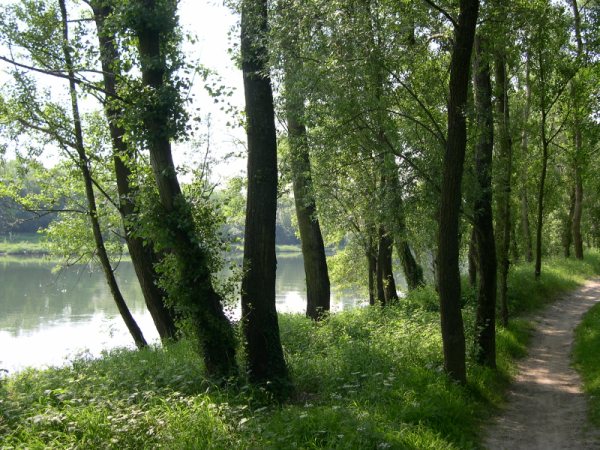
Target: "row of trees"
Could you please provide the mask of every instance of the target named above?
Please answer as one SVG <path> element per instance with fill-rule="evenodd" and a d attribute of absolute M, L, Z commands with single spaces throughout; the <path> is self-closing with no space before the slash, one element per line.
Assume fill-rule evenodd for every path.
<path fill-rule="evenodd" d="M 344 244 L 342 252 L 368 286 L 372 305 L 399 302 L 393 268 L 395 252 L 410 290 L 423 285 L 429 268 L 439 292 L 445 368 L 456 381 L 466 381 L 465 340 L 461 308 L 460 261 L 468 259 L 471 282 L 477 286 L 478 362 L 495 368 L 496 303 L 504 326 L 510 318 L 507 290 L 511 259 L 535 260 L 534 276 L 541 275 L 543 256 L 557 247 L 582 259 L 585 239 L 596 244 L 600 231 L 596 227 L 600 207 L 596 196 L 583 194 L 598 189 L 592 172 L 598 163 L 598 2 L 590 1 L 583 8 L 574 0 L 564 4 L 542 0 L 519 2 L 463 0 L 455 2 L 333 1 L 243 0 L 239 3 L 241 42 L 239 58 L 244 80 L 248 162 L 241 297 L 247 372 L 251 381 L 284 391 L 290 382 L 280 341 L 275 304 L 275 231 L 278 192 L 289 185 L 293 193 L 307 281 L 307 316 L 319 321 L 329 309 L 330 283 L 324 243 Z M 41 191 L 26 200 L 50 208 L 57 193 L 75 200 L 64 208 L 63 228 L 77 222 L 91 225 L 94 248 L 122 314 L 138 346 L 145 345 L 115 282 L 104 230 L 122 230 L 147 303 L 162 338 L 175 339 L 179 328 L 193 335 L 211 376 L 224 378 L 237 374 L 235 335 L 223 309 L 228 293 L 214 276 L 220 267 L 219 215 L 204 177 L 182 190 L 170 145 L 193 134 L 185 97 L 194 68 L 180 51 L 181 33 L 177 23 L 176 0 L 86 0 L 82 4 L 45 0 L 28 0 L 5 8 L 0 30 L 6 53 L 1 56 L 14 81 L 3 89 L 0 114 L 4 134 L 18 144 L 26 134 L 36 151 L 51 142 L 65 154 L 65 177 L 40 179 Z M 41 75 L 62 81 L 69 100 L 68 107 L 53 93 L 38 89 Z M 93 98 L 100 101 L 103 111 L 88 107 Z M 286 127 L 276 129 L 276 116 Z"/>

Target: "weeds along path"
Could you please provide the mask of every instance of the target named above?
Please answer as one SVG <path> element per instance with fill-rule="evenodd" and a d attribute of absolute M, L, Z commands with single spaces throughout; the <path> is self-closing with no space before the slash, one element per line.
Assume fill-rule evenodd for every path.
<path fill-rule="evenodd" d="M 503 449 L 551 450 L 566 449 L 600 449 L 600 433 L 588 425 L 586 410 L 586 401 L 582 391 L 580 377 L 570 365 L 570 358 L 575 328 L 586 311 L 600 300 L 600 279 L 595 279 L 586 283 L 583 287 L 565 296 L 546 308 L 535 321 L 535 332 L 532 338 L 528 357 L 519 364 L 519 373 L 509 393 L 506 410 L 486 429 L 484 447 L 490 450 Z"/>

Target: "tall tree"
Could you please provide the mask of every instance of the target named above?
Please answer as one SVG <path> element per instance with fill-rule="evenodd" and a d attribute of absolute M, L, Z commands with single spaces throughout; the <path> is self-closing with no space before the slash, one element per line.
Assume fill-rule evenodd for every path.
<path fill-rule="evenodd" d="M 99 43 L 99 49 L 105 93 L 104 107 L 113 147 L 113 161 L 119 199 L 119 210 L 122 217 L 126 243 L 148 309 L 161 339 L 175 339 L 177 330 L 175 325 L 174 312 L 165 305 L 165 293 L 158 285 L 159 278 L 154 266 L 159 260 L 151 245 L 145 244 L 143 239 L 136 234 L 135 218 L 138 189 L 132 180 L 132 172 L 129 165 L 134 163 L 136 157 L 134 148 L 124 140 L 125 130 L 120 123 L 124 118 L 123 105 L 118 101 L 117 86 L 119 75 L 120 60 L 116 42 L 116 35 L 110 31 L 110 26 L 106 26 L 106 20 L 113 11 L 112 2 L 101 0 L 93 0 L 89 2 L 94 15 Z"/>
<path fill-rule="evenodd" d="M 125 12 L 128 24 L 137 39 L 142 79 L 143 94 L 136 96 L 143 126 L 142 137 L 150 153 L 150 161 L 163 213 L 164 225 L 167 231 L 167 241 L 163 245 L 171 251 L 175 258 L 178 275 L 178 298 L 174 300 L 182 313 L 192 319 L 208 374 L 215 377 L 228 377 L 238 372 L 235 357 L 235 341 L 233 329 L 224 313 L 220 296 L 214 289 L 208 262 L 208 254 L 195 235 L 195 223 L 190 206 L 182 194 L 172 156 L 171 140 L 180 133 L 184 114 L 182 110 L 180 97 L 176 87 L 172 85 L 172 76 L 178 65 L 167 63 L 167 52 L 176 46 L 176 1 L 135 0 Z"/>
<path fill-rule="evenodd" d="M 498 166 L 499 170 L 498 195 L 498 235 L 499 291 L 500 297 L 501 319 L 503 325 L 507 327 L 509 314 L 507 293 L 508 289 L 508 278 L 510 263 L 509 253 L 511 237 L 511 199 L 513 166 L 512 161 L 512 142 L 510 124 L 508 89 L 508 79 L 506 71 L 506 58 L 504 49 L 495 50 L 494 60 L 495 72 L 495 90 L 499 145 Z"/>
<path fill-rule="evenodd" d="M 522 186 L 520 191 L 521 209 L 521 228 L 524 241 L 525 253 L 525 258 L 527 262 L 533 262 L 533 253 L 531 233 L 529 218 L 529 200 L 527 186 L 527 168 L 524 164 L 521 170 L 521 180 Z M 528 156 L 529 146 L 529 127 L 531 100 L 530 63 L 529 55 L 526 51 L 525 58 L 525 104 L 523 109 L 523 113 L 521 135 L 521 145 L 520 145 L 522 157 Z"/>
<path fill-rule="evenodd" d="M 443 171 L 439 217 L 438 254 L 437 258 L 441 321 L 445 370 L 452 378 L 462 383 L 466 382 L 465 340 L 461 306 L 461 292 L 459 262 L 459 220 L 461 200 L 461 186 L 466 145 L 466 122 L 464 112 L 467 104 L 470 62 L 479 7 L 479 0 L 461 0 L 458 20 L 454 20 L 454 41 L 450 66 L 449 94 L 447 113 L 447 142 L 443 162 Z"/>
<path fill-rule="evenodd" d="M 567 119 L 566 113 L 555 121 L 553 115 L 573 73 L 565 69 L 564 50 L 567 39 L 564 15 L 561 10 L 550 4 L 543 4 L 540 9 L 533 9 L 537 16 L 530 37 L 531 55 L 531 61 L 535 71 L 534 83 L 540 117 L 539 124 L 539 135 L 541 143 L 541 167 L 538 185 L 535 260 L 534 275 L 537 280 L 541 276 L 543 237 L 543 228 L 546 188 L 546 181 L 548 173 L 548 163 L 550 156 L 550 147 L 565 126 Z"/>
<path fill-rule="evenodd" d="M 98 256 L 111 292 L 120 313 L 138 348 L 146 347 L 147 343 L 140 329 L 128 308 L 120 290 L 106 250 L 99 221 L 94 188 L 94 184 L 90 170 L 90 161 L 85 148 L 79 106 L 73 60 L 71 52 L 71 44 L 69 40 L 69 34 L 67 10 L 64 0 L 59 0 L 63 38 L 62 45 L 63 56 L 69 83 L 69 87 L 75 144 L 78 159 L 77 163 L 83 179 L 91 226 Z"/>
<path fill-rule="evenodd" d="M 574 160 L 575 192 L 573 209 L 571 230 L 576 259 L 583 259 L 583 241 L 581 231 L 581 222 L 583 206 L 583 164 L 582 119 L 582 110 L 579 99 L 581 84 L 577 76 L 571 81 L 571 94 L 573 105 L 573 118 Z M 583 40 L 581 33 L 581 20 L 577 0 L 570 0 L 573 14 L 573 19 L 576 43 L 576 56 L 580 63 L 584 56 Z"/>
<path fill-rule="evenodd" d="M 326 259 L 325 248 L 320 226 L 313 189 L 307 132 L 306 127 L 303 123 L 303 103 L 289 97 L 295 95 L 288 90 L 288 98 L 286 99 L 287 119 L 294 199 L 302 250 L 307 292 L 307 304 L 306 315 L 312 319 L 317 320 L 330 309 L 330 284 Z"/>
<path fill-rule="evenodd" d="M 281 345 L 275 299 L 276 256 L 275 251 L 275 228 L 277 201 L 277 147 L 272 89 L 267 64 L 268 55 L 264 40 L 267 32 L 267 0 L 243 0 L 241 6 L 241 51 L 247 121 L 246 128 L 248 143 L 248 179 L 242 288 L 242 310 L 249 379 L 254 383 L 268 385 L 276 390 L 284 389 L 288 382 L 288 373 Z"/>
<path fill-rule="evenodd" d="M 474 93 L 477 120 L 478 140 L 475 147 L 475 169 L 477 181 L 476 185 L 473 218 L 477 260 L 477 266 L 479 277 L 477 309 L 476 318 L 478 353 L 477 358 L 478 362 L 489 367 L 495 368 L 496 364 L 495 326 L 496 296 L 496 277 L 497 269 L 492 210 L 492 162 L 494 142 L 494 132 L 492 102 L 492 92 L 489 59 L 490 54 L 481 36 L 476 35 L 474 45 L 473 69 Z"/>
<path fill-rule="evenodd" d="M 295 27 L 285 26 L 279 27 L 284 73 L 284 89 L 285 115 L 287 120 L 289 151 L 289 157 L 296 214 L 301 243 L 306 283 L 307 301 L 306 315 L 316 321 L 330 310 L 330 283 L 323 237 L 317 209 L 311 164 L 310 151 L 306 122 L 306 81 L 308 77 L 300 54 L 307 35 L 303 21 L 298 17 L 299 7 L 292 2 L 281 1 L 278 6 L 278 18 L 288 24 L 295 23 Z"/>

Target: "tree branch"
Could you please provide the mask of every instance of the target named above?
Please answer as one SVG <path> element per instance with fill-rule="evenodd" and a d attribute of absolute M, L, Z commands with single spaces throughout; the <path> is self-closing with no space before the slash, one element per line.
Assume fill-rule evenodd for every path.
<path fill-rule="evenodd" d="M 458 22 L 453 18 L 451 14 L 430 0 L 424 0 L 428 5 L 434 9 L 442 14 L 446 19 L 450 21 L 455 28 L 459 27 L 458 26 Z"/>

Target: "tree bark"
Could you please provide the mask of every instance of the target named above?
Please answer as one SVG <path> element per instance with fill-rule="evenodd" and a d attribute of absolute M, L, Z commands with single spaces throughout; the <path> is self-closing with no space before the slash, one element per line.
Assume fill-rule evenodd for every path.
<path fill-rule="evenodd" d="M 512 153 L 512 141 L 510 131 L 510 121 L 505 54 L 497 50 L 495 57 L 496 108 L 498 121 L 499 141 L 499 183 L 498 206 L 498 253 L 499 275 L 498 280 L 499 288 L 501 316 L 501 322 L 503 326 L 507 327 L 509 318 L 507 291 L 507 286 L 510 264 L 509 253 L 510 249 L 511 227 Z"/>
<path fill-rule="evenodd" d="M 542 241 L 543 219 L 545 184 L 547 172 L 547 164 L 549 156 L 548 143 L 546 137 L 545 126 L 546 122 L 545 111 L 542 109 L 542 166 L 538 190 L 537 207 L 536 241 L 536 254 L 534 274 L 537 281 L 541 276 L 542 254 Z"/>
<path fill-rule="evenodd" d="M 469 80 L 470 61 L 479 5 L 479 0 L 460 0 L 460 12 L 454 34 L 454 42 L 450 66 L 449 96 L 448 103 L 448 133 L 443 165 L 439 222 L 438 260 L 440 308 L 445 370 L 453 379 L 466 384 L 465 340 L 461 306 L 461 292 L 459 262 L 459 220 L 461 197 L 461 186 L 466 145 L 466 126 L 465 113 Z"/>
<path fill-rule="evenodd" d="M 369 296 L 369 304 L 373 307 L 376 303 L 375 299 L 376 297 L 376 269 L 377 265 L 376 262 L 376 258 L 371 255 L 372 254 L 367 254 L 368 266 L 368 274 Z"/>
<path fill-rule="evenodd" d="M 533 262 L 533 250 L 530 224 L 529 219 L 529 206 L 528 193 L 526 185 L 528 177 L 526 165 L 522 169 L 522 186 L 520 194 L 521 196 L 521 226 L 524 240 L 525 252 L 525 257 L 527 262 Z M 526 93 L 525 106 L 523 114 L 523 128 L 521 134 L 521 150 L 523 157 L 526 157 L 528 150 L 528 142 L 529 134 L 528 125 L 530 113 L 531 98 L 530 69 L 529 55 L 527 53 L 526 58 L 526 80 L 525 89 Z"/>
<path fill-rule="evenodd" d="M 402 198 L 402 189 L 398 177 L 398 169 L 392 155 L 386 155 L 385 163 L 387 167 L 388 174 L 386 183 L 389 187 L 388 192 L 390 199 L 389 211 L 392 217 L 392 223 L 390 224 L 393 230 L 393 238 L 407 284 L 408 291 L 410 291 L 424 285 L 424 280 L 422 267 L 416 261 L 412 253 L 408 239 L 408 230 L 406 225 L 404 207 L 404 202 Z"/>
<path fill-rule="evenodd" d="M 576 189 L 572 188 L 569 200 L 569 209 L 568 214 L 566 220 L 563 225 L 562 236 L 563 253 L 565 258 L 570 258 L 570 248 L 573 241 L 572 234 L 572 225 L 575 206 L 575 193 Z"/>
<path fill-rule="evenodd" d="M 547 173 L 547 165 L 549 157 L 549 149 L 550 141 L 547 136 L 547 128 L 546 130 L 548 111 L 546 103 L 545 68 L 543 60 L 540 54 L 539 61 L 539 74 L 540 84 L 542 91 L 540 94 L 540 112 L 541 116 L 540 127 L 540 133 L 542 145 L 542 165 L 538 188 L 537 209 L 536 240 L 536 255 L 534 271 L 535 280 L 539 280 L 541 275 L 542 257 L 542 239 L 545 184 Z"/>
<path fill-rule="evenodd" d="M 511 252 L 513 261 L 519 261 L 521 257 L 520 253 L 520 249 L 518 244 L 517 235 L 516 228 L 517 230 L 517 219 L 515 215 L 511 214 L 511 227 L 510 231 L 511 235 L 510 241 L 511 243 Z"/>
<path fill-rule="evenodd" d="M 470 235 L 468 253 L 468 272 L 469 284 L 472 288 L 476 288 L 477 284 L 477 248 L 475 227 L 473 227 Z"/>
<path fill-rule="evenodd" d="M 135 159 L 134 149 L 130 148 L 123 138 L 125 131 L 119 122 L 123 115 L 122 107 L 117 104 L 117 75 L 115 71 L 119 61 L 119 54 L 115 44 L 116 37 L 110 33 L 105 26 L 105 20 L 112 12 L 112 8 L 108 3 L 95 1 L 90 3 L 93 11 L 98 34 L 100 55 L 106 98 L 104 107 L 109 127 L 113 149 L 113 159 L 119 197 L 119 211 L 121 215 L 125 232 L 125 238 L 133 265 L 147 306 L 160 337 L 163 341 L 177 339 L 177 331 L 174 318 L 174 312 L 165 305 L 165 293 L 158 287 L 158 275 L 153 266 L 159 259 L 150 245 L 144 245 L 143 239 L 135 236 L 135 200 L 138 190 L 134 183 L 130 182 L 131 172 L 128 164 Z"/>
<path fill-rule="evenodd" d="M 382 306 L 394 303 L 398 300 L 397 290 L 393 274 L 392 259 L 392 250 L 393 242 L 389 234 L 383 226 L 379 226 L 377 266 L 377 297 Z"/>
<path fill-rule="evenodd" d="M 482 39 L 479 35 L 475 37 L 473 65 L 474 93 L 477 121 L 477 129 L 479 133 L 474 155 L 476 176 L 477 180 L 474 207 L 474 232 L 476 236 L 477 258 L 477 265 L 479 280 L 477 295 L 476 328 L 477 332 L 477 362 L 488 367 L 496 368 L 495 324 L 497 268 L 495 243 L 493 225 L 492 200 L 492 163 L 494 140 L 492 101 L 492 90 L 489 64 L 487 60 Z"/>
<path fill-rule="evenodd" d="M 299 98 L 288 75 L 286 75 L 286 85 L 287 89 L 286 104 L 289 143 L 295 207 L 299 230 L 302 249 L 307 291 L 307 303 L 306 316 L 314 320 L 318 320 L 330 310 L 330 283 L 327 266 L 325 248 L 317 213 L 317 209 L 313 189 L 309 150 L 306 128 L 303 123 L 304 109 L 303 99 Z M 285 71 L 291 70 L 289 66 Z"/>
<path fill-rule="evenodd" d="M 582 119 L 580 109 L 580 103 L 577 97 L 579 88 L 576 76 L 571 82 L 571 90 L 574 107 L 573 126 L 574 136 L 575 156 L 574 160 L 575 166 L 575 201 L 572 219 L 572 233 L 575 255 L 577 259 L 583 260 L 583 241 L 581 233 L 581 221 L 583 206 L 583 188 L 582 173 L 583 169 L 582 154 Z M 583 41 L 581 35 L 581 30 L 580 17 L 578 5 L 576 0 L 571 0 L 571 4 L 574 18 L 574 24 L 577 47 L 577 54 L 578 58 L 583 58 Z"/>
<path fill-rule="evenodd" d="M 168 247 L 177 259 L 182 295 L 176 299 L 177 307 L 192 318 L 208 375 L 218 378 L 227 378 L 237 373 L 237 364 L 235 358 L 235 338 L 232 327 L 224 313 L 220 296 L 213 287 L 207 253 L 197 241 L 192 210 L 182 194 L 172 157 L 170 138 L 174 135 L 171 114 L 171 105 L 164 105 L 164 98 L 174 96 L 173 88 L 167 83 L 166 58 L 162 50 L 172 30 L 164 28 L 165 17 L 161 17 L 161 4 L 153 0 L 137 0 L 143 17 L 136 17 L 134 29 L 138 39 L 142 78 L 146 96 L 143 123 L 152 169 L 157 187 L 169 237 Z"/>
<path fill-rule="evenodd" d="M 275 276 L 276 272 L 275 233 L 277 198 L 277 148 L 271 80 L 267 72 L 267 50 L 263 42 L 267 29 L 267 0 L 242 0 L 241 47 L 247 122 L 248 152 L 248 180 L 242 291 L 242 305 L 243 323 L 248 361 L 248 374 L 251 382 L 268 386 L 277 390 L 283 389 L 289 380 L 280 339 L 275 299 Z"/>
<path fill-rule="evenodd" d="M 63 41 L 62 45 L 69 83 L 69 88 L 73 120 L 76 151 L 78 155 L 78 164 L 84 183 L 90 221 L 98 258 L 99 259 L 112 295 L 120 314 L 124 321 L 138 348 L 146 347 L 147 343 L 140 329 L 128 308 L 117 283 L 105 246 L 101 230 L 93 186 L 93 181 L 91 176 L 89 159 L 86 153 L 77 96 L 75 76 L 70 48 L 67 15 L 65 0 L 59 0 L 62 21 Z"/>
<path fill-rule="evenodd" d="M 577 259 L 582 260 L 584 256 L 583 249 L 583 241 L 581 231 L 581 221 L 583 205 L 583 183 L 580 165 L 577 164 L 575 172 L 575 191 L 573 207 L 571 232 L 573 241 L 575 256 Z M 581 154 L 581 131 L 579 128 L 576 132 L 576 148 L 578 148 L 577 153 Z"/>
<path fill-rule="evenodd" d="M 527 193 L 526 189 L 522 187 L 521 194 L 521 227 L 524 240 L 524 244 L 525 258 L 527 262 L 533 262 L 533 251 L 532 246 L 531 231 L 529 221 L 529 205 Z"/>

